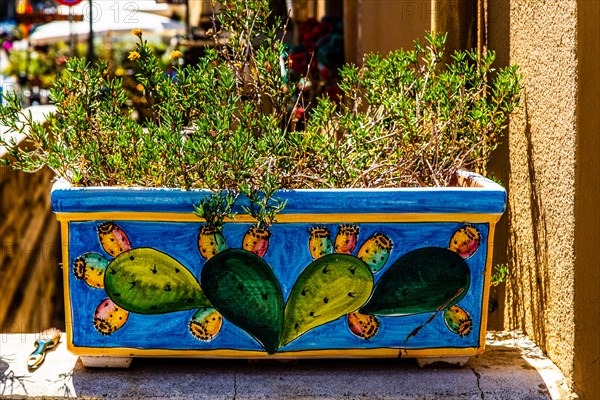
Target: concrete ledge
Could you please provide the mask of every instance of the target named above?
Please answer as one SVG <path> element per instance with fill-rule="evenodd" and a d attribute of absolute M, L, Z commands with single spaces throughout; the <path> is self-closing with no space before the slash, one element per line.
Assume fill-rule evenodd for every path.
<path fill-rule="evenodd" d="M 35 372 L 28 372 L 26 365 L 26 359 L 35 346 L 36 334 L 7 334 L 0 337 L 0 397 L 17 398 L 42 396 L 46 398 L 57 397 L 139 399 L 230 399 L 303 398 L 336 399 L 340 398 L 391 399 L 564 399 L 574 398 L 569 392 L 564 377 L 553 363 L 526 337 L 512 332 L 493 332 L 488 334 L 488 347 L 483 355 L 472 357 L 463 368 L 454 368 L 436 366 L 420 369 L 414 360 L 305 360 L 294 362 L 192 359 L 135 359 L 129 369 L 85 369 L 78 358 L 70 354 L 63 343 L 47 354 L 45 363 Z"/>

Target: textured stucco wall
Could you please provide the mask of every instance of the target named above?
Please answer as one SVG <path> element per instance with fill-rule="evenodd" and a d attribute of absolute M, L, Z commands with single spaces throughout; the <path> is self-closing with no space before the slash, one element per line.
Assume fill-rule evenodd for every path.
<path fill-rule="evenodd" d="M 512 274 L 506 290 L 505 328 L 522 329 L 539 344 L 570 379 L 572 385 L 583 400 L 599 393 L 598 381 L 600 362 L 599 342 L 600 314 L 600 284 L 598 258 L 598 187 L 600 144 L 598 89 L 598 50 L 600 43 L 598 10 L 600 2 L 596 0 L 539 1 L 535 0 L 489 0 L 489 47 L 498 51 L 499 65 L 518 64 L 524 77 L 524 91 L 521 107 L 511 120 L 507 143 L 495 155 L 493 168 L 508 185 L 509 199 L 505 253 Z"/>
<path fill-rule="evenodd" d="M 509 25 L 510 61 L 519 65 L 523 76 L 524 91 L 521 107 L 511 120 L 508 140 L 509 152 L 509 197 L 508 216 L 509 220 L 508 259 L 511 275 L 507 288 L 506 322 L 510 328 L 522 329 L 542 347 L 568 377 L 573 373 L 574 332 L 575 196 L 575 162 L 577 130 L 577 56 L 576 52 L 577 10 L 576 0 L 544 2 L 536 0 L 512 0 L 507 21 Z M 491 23 L 502 23 L 494 16 L 490 16 Z"/>

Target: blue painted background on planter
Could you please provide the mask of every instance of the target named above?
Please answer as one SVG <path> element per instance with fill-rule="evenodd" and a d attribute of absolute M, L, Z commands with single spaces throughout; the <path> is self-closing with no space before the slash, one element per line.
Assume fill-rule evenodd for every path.
<path fill-rule="evenodd" d="M 83 281 L 75 279 L 72 270 L 75 259 L 86 252 L 97 252 L 111 259 L 99 243 L 97 229 L 103 221 L 69 222 L 70 235 L 69 244 L 70 294 L 72 302 L 73 342 L 74 346 L 99 347 L 126 347 L 181 350 L 220 349 L 263 350 L 261 346 L 244 331 L 225 320 L 221 331 L 211 342 L 205 343 L 194 338 L 188 330 L 188 322 L 196 310 L 181 311 L 155 315 L 130 314 L 126 324 L 109 336 L 102 336 L 93 327 L 94 310 L 107 296 L 105 290 L 91 288 Z M 471 284 L 468 292 L 458 305 L 469 312 L 473 320 L 473 332 L 464 338 L 448 330 L 441 312 L 415 336 L 403 343 L 410 333 L 429 319 L 432 313 L 398 317 L 377 317 L 381 322 L 379 334 L 367 341 L 350 334 L 345 317 L 315 328 L 283 347 L 280 351 L 393 347 L 393 348 L 480 347 L 478 331 L 481 324 L 481 303 L 489 228 L 487 224 L 474 224 L 481 234 L 481 245 L 475 254 L 466 260 L 471 270 Z M 151 247 L 168 254 L 184 265 L 198 278 L 205 261 L 201 256 L 197 247 L 197 236 L 202 223 L 170 223 L 114 221 L 126 232 L 133 248 Z M 374 233 L 384 232 L 395 244 L 385 268 L 375 275 L 375 282 L 401 256 L 413 250 L 430 246 L 447 248 L 452 234 L 464 225 L 459 223 L 362 223 L 355 255 L 363 242 Z M 263 258 L 273 269 L 286 299 L 302 270 L 312 262 L 308 246 L 310 224 L 294 224 L 274 224 L 268 251 Z M 232 223 L 224 225 L 223 232 L 230 248 L 241 248 L 242 238 L 251 225 L 243 223 Z M 335 237 L 339 224 L 324 224 Z M 52 198 L 56 206 L 71 196 Z M 292 210 L 297 200 L 288 204 Z M 335 197 L 327 201 L 335 204 Z M 107 202 L 105 197 L 98 202 Z"/>

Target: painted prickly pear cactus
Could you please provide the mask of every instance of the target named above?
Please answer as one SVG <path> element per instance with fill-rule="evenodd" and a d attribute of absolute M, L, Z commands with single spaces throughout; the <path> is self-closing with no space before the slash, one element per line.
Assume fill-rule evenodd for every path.
<path fill-rule="evenodd" d="M 189 312 L 177 329 L 178 335 L 186 331 L 198 342 L 209 343 L 221 340 L 221 331 L 227 331 L 225 342 L 242 333 L 250 342 L 249 348 L 272 354 L 297 348 L 314 332 L 327 331 L 341 322 L 343 327 L 335 336 L 340 340 L 360 340 L 366 343 L 389 342 L 382 331 L 396 332 L 401 325 L 405 329 L 403 345 L 419 338 L 421 329 L 439 320 L 449 333 L 461 339 L 468 338 L 475 323 L 468 309 L 458 305 L 469 293 L 473 276 L 468 260 L 476 254 L 483 234 L 473 225 L 457 226 L 444 242 L 449 247 L 425 246 L 399 254 L 397 233 L 367 225 L 312 226 L 301 230 L 309 232 L 307 245 L 298 247 L 286 241 L 293 235 L 277 242 L 277 226 L 267 229 L 234 225 L 235 229 L 203 225 L 191 230 L 188 260 L 186 264 L 166 252 L 150 246 L 134 247 L 138 240 L 130 240 L 122 225 L 138 225 L 138 236 L 144 223 L 119 223 L 108 221 L 96 225 L 97 240 L 102 250 L 85 252 L 73 260 L 73 277 L 104 293 L 93 312 L 93 327 L 103 336 L 110 336 L 125 328 L 130 321 L 143 322 L 143 318 L 162 319 Z M 228 236 L 240 238 L 241 248 L 228 248 Z M 428 320 L 410 321 L 413 315 L 426 315 Z M 273 239 L 283 247 L 284 251 L 269 245 Z M 360 240 L 365 230 L 366 240 Z"/>
<path fill-rule="evenodd" d="M 273 353 L 277 350 L 282 328 L 283 314 L 283 294 L 278 281 L 270 266 L 256 254 L 242 249 L 229 249 L 221 252 L 207 261 L 202 270 L 201 281 L 203 287 L 208 298 L 215 308 L 229 321 L 242 329 L 256 339 L 267 352 Z"/>
<path fill-rule="evenodd" d="M 379 329 L 380 323 L 378 319 L 371 315 L 360 314 L 354 306 L 358 304 L 363 305 L 371 295 L 374 280 L 373 275 L 380 271 L 387 261 L 393 246 L 391 239 L 381 232 L 374 234 L 367 239 L 360 248 L 356 257 L 350 256 L 341 256 L 342 254 L 351 255 L 357 246 L 360 229 L 357 225 L 347 224 L 342 224 L 338 228 L 334 241 L 335 245 L 332 249 L 329 229 L 323 226 L 311 228 L 310 232 L 309 247 L 313 258 L 318 259 L 326 254 L 330 254 L 333 250 L 340 255 L 336 258 L 344 259 L 357 265 L 353 268 L 353 275 L 359 265 L 364 273 L 364 279 L 370 283 L 368 295 L 359 297 L 358 301 L 348 302 L 345 312 L 330 319 L 332 320 L 346 314 L 348 319 L 348 327 L 351 333 L 360 338 L 368 340 L 375 336 Z M 320 265 L 321 261 L 317 260 L 310 265 Z M 321 324 L 311 326 L 309 318 L 308 330 Z M 305 332 L 301 330 L 293 339 Z M 329 244 L 328 246 L 317 246 L 322 243 Z M 315 249 L 324 249 L 316 252 Z"/>
<path fill-rule="evenodd" d="M 284 326 L 280 344 L 284 346 L 309 330 L 339 318 L 358 309 L 370 297 L 373 286 L 373 277 L 366 264 L 358 258 L 344 254 L 329 254 L 319 258 L 306 267 L 295 282 L 286 304 Z"/>
<path fill-rule="evenodd" d="M 143 314 L 157 314 L 198 308 L 209 305 L 197 280 L 187 268 L 170 256 L 152 248 L 137 248 L 120 254 L 108 265 L 104 280 L 105 288 L 108 296 L 118 305 L 131 312 Z"/>
<path fill-rule="evenodd" d="M 83 280 L 91 287 L 105 290 L 108 298 L 102 301 L 94 313 L 94 326 L 100 334 L 108 336 L 122 327 L 126 322 L 130 312 L 141 314 L 158 314 L 205 307 L 209 305 L 198 282 L 188 269 L 169 255 L 152 248 L 142 248 L 132 249 L 128 236 L 119 226 L 112 222 L 104 222 L 97 227 L 98 238 L 104 251 L 115 258 L 111 262 L 95 251 L 86 253 L 76 258 L 73 267 L 74 276 L 78 279 Z"/>
<path fill-rule="evenodd" d="M 464 297 L 468 290 L 470 282 L 470 269 L 464 260 L 457 254 L 447 249 L 432 247 L 428 247 L 409 252 L 396 260 L 378 281 L 371 298 L 359 311 L 363 313 L 382 316 L 399 316 L 430 312 L 456 304 Z"/>

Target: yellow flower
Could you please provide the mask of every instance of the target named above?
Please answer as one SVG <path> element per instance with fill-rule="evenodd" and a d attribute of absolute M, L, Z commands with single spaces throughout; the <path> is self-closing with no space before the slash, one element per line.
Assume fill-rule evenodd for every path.
<path fill-rule="evenodd" d="M 182 53 L 179 51 L 175 50 L 170 53 L 169 60 L 172 61 L 178 59 L 182 56 Z"/>
<path fill-rule="evenodd" d="M 139 53 L 136 51 L 131 51 L 129 54 L 128 59 L 132 61 L 134 61 L 140 58 L 141 57 Z"/>
<path fill-rule="evenodd" d="M 132 34 L 138 37 L 141 37 L 143 33 L 143 30 L 139 28 L 136 28 L 132 29 Z"/>

